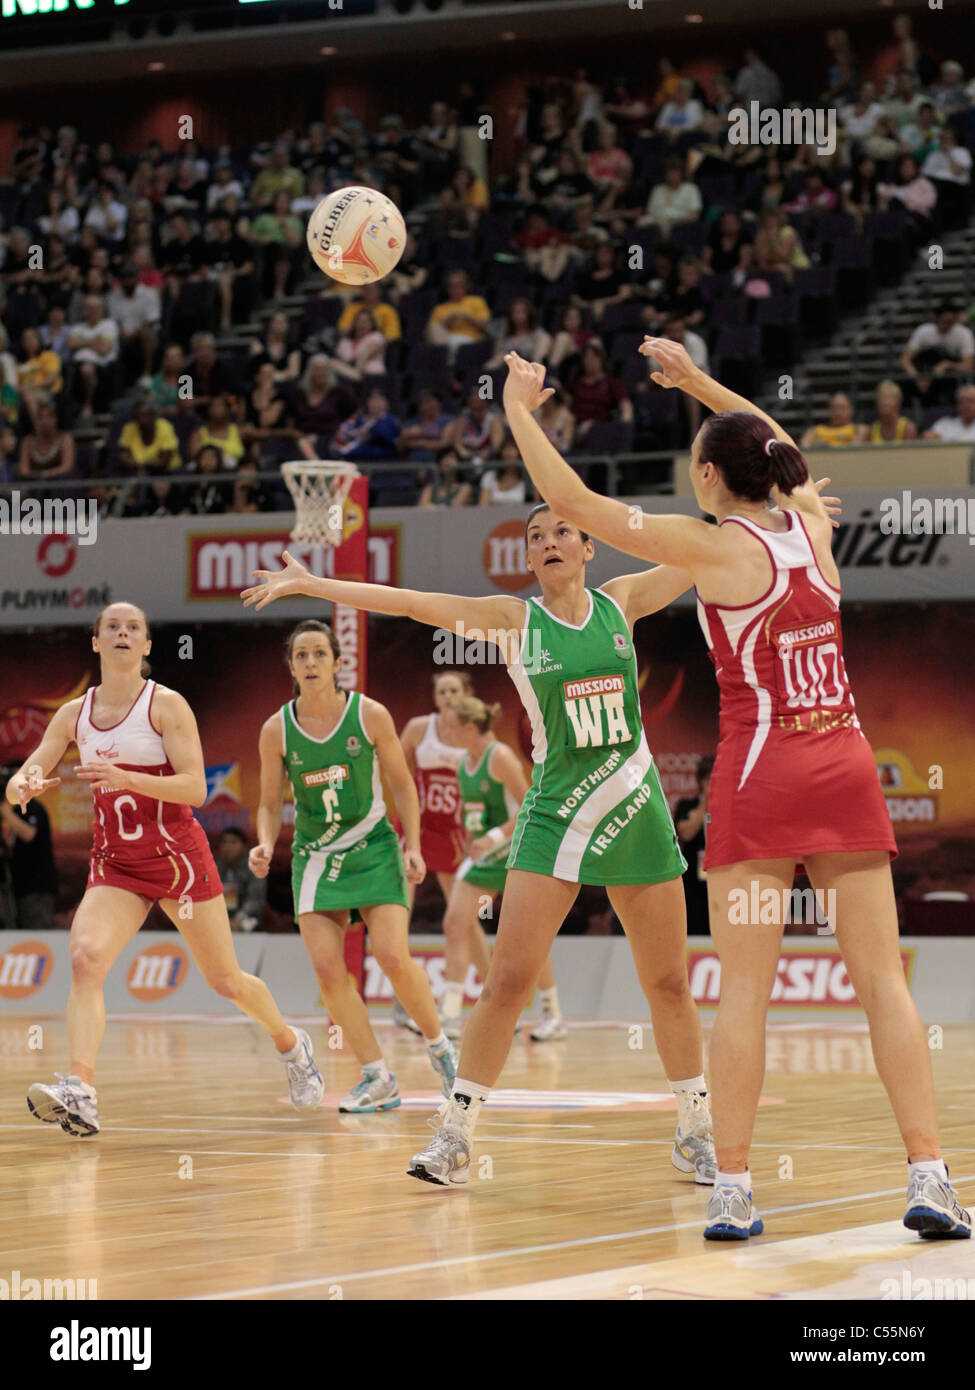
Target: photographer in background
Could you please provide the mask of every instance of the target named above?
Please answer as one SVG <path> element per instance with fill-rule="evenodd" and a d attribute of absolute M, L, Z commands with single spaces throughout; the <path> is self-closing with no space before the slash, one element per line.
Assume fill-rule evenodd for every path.
<path fill-rule="evenodd" d="M 4 799 L 0 803 L 0 826 L 9 859 L 11 887 L 16 911 L 16 921 L 5 924 L 23 931 L 53 930 L 55 905 L 59 884 L 53 853 L 49 816 L 38 798 L 34 798 L 28 804 L 26 811 L 13 807 Z M 18 764 L 3 767 L 0 777 L 4 789 L 12 776 L 18 771 Z"/>
<path fill-rule="evenodd" d="M 248 838 L 240 828 L 232 826 L 223 831 L 216 846 L 215 861 L 223 889 L 232 930 L 249 932 L 262 929 L 267 889 L 266 880 L 258 880 L 248 868 Z"/>

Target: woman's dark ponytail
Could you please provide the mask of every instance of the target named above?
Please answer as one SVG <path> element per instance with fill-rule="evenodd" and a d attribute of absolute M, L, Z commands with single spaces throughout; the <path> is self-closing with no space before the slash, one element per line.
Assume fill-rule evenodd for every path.
<path fill-rule="evenodd" d="M 712 462 L 720 472 L 727 488 L 733 495 L 749 501 L 766 501 L 774 485 L 787 496 L 809 478 L 809 471 L 801 451 L 793 444 L 780 440 L 766 420 L 750 412 L 728 411 L 710 416 L 703 425 L 699 455 L 700 462 Z"/>
<path fill-rule="evenodd" d="M 809 476 L 807 465 L 801 452 L 795 445 L 772 436 L 766 441 L 765 450 L 769 457 L 772 484 L 787 495 L 807 480 Z"/>

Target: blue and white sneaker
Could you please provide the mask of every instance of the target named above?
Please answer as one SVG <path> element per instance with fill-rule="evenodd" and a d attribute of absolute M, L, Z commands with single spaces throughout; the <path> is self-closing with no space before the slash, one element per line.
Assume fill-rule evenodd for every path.
<path fill-rule="evenodd" d="M 77 1076 L 63 1076 L 57 1073 L 57 1083 L 35 1083 L 28 1089 L 27 1102 L 30 1112 L 43 1122 L 59 1124 L 66 1133 L 76 1137 L 88 1137 L 100 1132 L 95 1089 Z"/>
<path fill-rule="evenodd" d="M 340 1113 L 368 1113 L 389 1110 L 399 1107 L 402 1103 L 397 1081 L 395 1075 L 391 1074 L 385 1080 L 379 1073 L 364 1073 L 362 1080 L 355 1085 L 347 1096 L 340 1101 L 338 1108 Z"/>
<path fill-rule="evenodd" d="M 437 1073 L 441 1078 L 441 1088 L 443 1097 L 449 1100 L 452 1092 L 453 1084 L 457 1074 L 458 1056 L 456 1050 L 450 1040 L 446 1039 L 438 1048 L 428 1046 L 428 1055 L 432 1065 Z"/>
<path fill-rule="evenodd" d="M 949 1183 L 931 1172 L 914 1172 L 910 1177 L 907 1195 L 907 1208 L 903 1223 L 907 1228 L 918 1232 L 922 1239 L 966 1239 L 972 1236 L 972 1220 L 970 1214 L 960 1203 Z"/>
<path fill-rule="evenodd" d="M 311 1040 L 307 1032 L 299 1028 L 293 1028 L 297 1041 L 294 1054 L 281 1054 L 287 1069 L 291 1102 L 296 1109 L 310 1109 L 320 1105 L 325 1091 L 324 1081 L 315 1063 Z"/>
<path fill-rule="evenodd" d="M 753 1205 L 751 1194 L 735 1184 L 715 1186 L 708 1205 L 704 1238 L 710 1240 L 745 1240 L 752 1236 L 763 1234 L 764 1224 Z"/>

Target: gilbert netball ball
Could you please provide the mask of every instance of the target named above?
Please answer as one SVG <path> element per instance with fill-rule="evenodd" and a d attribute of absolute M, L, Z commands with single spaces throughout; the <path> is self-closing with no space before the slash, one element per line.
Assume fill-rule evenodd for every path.
<path fill-rule="evenodd" d="M 381 279 L 393 269 L 402 255 L 406 237 L 406 229 L 402 215 L 393 202 L 377 190 L 358 185 L 337 190 L 321 201 L 311 214 L 307 228 L 307 245 L 316 265 L 330 278 L 348 285 L 360 285 Z"/>

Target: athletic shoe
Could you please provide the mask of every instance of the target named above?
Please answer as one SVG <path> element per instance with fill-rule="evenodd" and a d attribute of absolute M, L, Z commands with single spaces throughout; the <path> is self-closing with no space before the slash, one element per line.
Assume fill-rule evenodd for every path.
<path fill-rule="evenodd" d="M 58 1082 L 50 1084 L 35 1083 L 29 1089 L 27 1096 L 28 1109 L 40 1120 L 49 1123 L 59 1123 L 65 1132 L 77 1137 L 87 1137 L 99 1133 L 100 1127 L 97 1111 L 97 1099 L 95 1089 L 77 1076 L 63 1076 L 57 1072 Z"/>
<path fill-rule="evenodd" d="M 422 1031 L 412 1018 L 408 1013 L 397 997 L 394 996 L 392 1012 L 392 1018 L 394 1023 L 399 1026 L 408 1029 L 418 1036 L 422 1036 Z"/>
<path fill-rule="evenodd" d="M 764 1225 L 753 1205 L 751 1193 L 734 1184 L 715 1186 L 707 1208 L 704 1238 L 710 1240 L 744 1240 L 763 1232 Z"/>
<path fill-rule="evenodd" d="M 469 1179 L 472 1138 L 472 1127 L 468 1110 L 451 1098 L 438 1111 L 439 1122 L 429 1121 L 437 1126 L 435 1137 L 425 1150 L 412 1157 L 407 1174 L 423 1181 L 445 1186 L 465 1184 Z"/>
<path fill-rule="evenodd" d="M 672 1165 L 682 1173 L 694 1173 L 696 1184 L 711 1185 L 715 1182 L 717 1167 L 711 1125 L 711 1117 L 707 1098 L 693 1092 L 682 1092 L 692 1112 L 691 1122 L 684 1131 L 678 1123 L 672 1155 Z"/>
<path fill-rule="evenodd" d="M 542 1042 L 565 1039 L 568 1034 L 568 1028 L 561 1015 L 553 1013 L 546 1013 L 538 1024 L 530 1031 L 530 1039 L 536 1042 Z"/>
<path fill-rule="evenodd" d="M 388 1080 L 384 1080 L 379 1074 L 363 1074 L 363 1078 L 339 1104 L 338 1109 L 340 1113 L 364 1113 L 390 1110 L 401 1106 L 401 1098 L 395 1075 L 390 1074 Z"/>
<path fill-rule="evenodd" d="M 450 1098 L 454 1081 L 457 1073 L 458 1055 L 452 1043 L 448 1039 L 437 1048 L 428 1045 L 428 1055 L 435 1070 L 441 1078 L 441 1089 L 445 1100 Z"/>
<path fill-rule="evenodd" d="M 454 1016 L 449 1016 L 445 1015 L 441 1017 L 442 1028 L 447 1038 L 454 1042 L 459 1041 L 462 1036 L 464 1028 L 464 1020 L 462 1015 L 459 1014 Z"/>
<path fill-rule="evenodd" d="M 289 1056 L 281 1056 L 287 1069 L 291 1102 L 296 1109 L 314 1108 L 320 1105 L 325 1091 L 324 1081 L 315 1063 L 310 1037 L 303 1029 L 294 1028 L 297 1039 L 297 1055 L 293 1057 Z"/>
<path fill-rule="evenodd" d="M 965 1239 L 971 1237 L 972 1217 L 960 1204 L 949 1182 L 943 1181 L 933 1172 L 915 1171 L 910 1177 L 907 1195 L 907 1209 L 903 1224 L 908 1228 L 919 1232 L 922 1239 Z"/>

